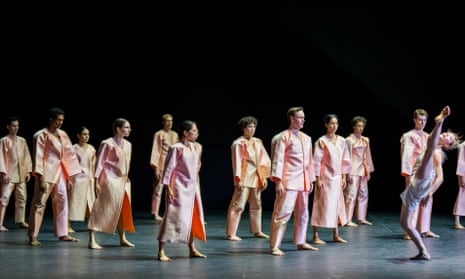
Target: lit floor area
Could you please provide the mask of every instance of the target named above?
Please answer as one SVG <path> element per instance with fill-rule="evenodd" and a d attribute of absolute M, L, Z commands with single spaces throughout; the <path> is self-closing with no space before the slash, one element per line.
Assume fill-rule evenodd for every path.
<path fill-rule="evenodd" d="M 0 233 L 0 261 L 2 278 L 167 278 L 171 279 L 192 278 L 262 278 L 266 279 L 303 278 L 436 278 L 458 278 L 464 276 L 463 265 L 465 258 L 465 231 L 453 229 L 453 215 L 433 215 L 432 230 L 441 236 L 437 239 L 427 238 L 423 239 L 432 256 L 430 261 L 420 261 L 408 260 L 418 252 L 412 241 L 403 240 L 403 232 L 399 224 L 399 214 L 395 212 L 371 212 L 368 218 L 374 226 L 342 227 L 339 234 L 349 242 L 345 244 L 331 242 L 332 236 L 330 229 L 320 229 L 321 238 L 328 241 L 326 245 L 318 245 L 320 251 L 297 251 L 295 245 L 291 243 L 293 225 L 289 223 L 282 247 L 285 253 L 283 257 L 270 255 L 268 240 L 255 238 L 248 232 L 248 217 L 243 215 L 239 231 L 242 240 L 237 242 L 225 240 L 225 212 L 206 212 L 207 243 L 196 242 L 198 250 L 207 255 L 207 259 L 189 258 L 186 244 L 166 244 L 166 254 L 172 258 L 172 262 L 160 262 L 156 260 L 157 244 L 156 238 L 158 227 L 149 214 L 135 213 L 136 233 L 127 234 L 127 239 L 137 245 L 132 248 L 120 247 L 118 235 L 97 233 L 97 239 L 103 247 L 102 251 L 87 249 L 88 236 L 84 222 L 74 222 L 73 227 L 78 231 L 72 235 L 82 240 L 78 242 L 60 242 L 54 235 L 51 215 L 46 217 L 39 238 L 42 243 L 41 247 L 32 247 L 28 245 L 27 231 L 12 223 L 12 216 L 7 216 L 5 224 L 10 231 Z M 270 212 L 265 212 L 263 220 L 264 232 L 269 233 Z M 308 240 L 311 240 L 311 227 L 309 227 Z"/>

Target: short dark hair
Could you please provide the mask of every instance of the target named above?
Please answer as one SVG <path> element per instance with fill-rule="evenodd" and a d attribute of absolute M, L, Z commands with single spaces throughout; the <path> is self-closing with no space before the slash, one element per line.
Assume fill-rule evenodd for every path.
<path fill-rule="evenodd" d="M 241 118 L 238 123 L 241 130 L 247 127 L 247 125 L 252 124 L 258 125 L 258 120 L 253 116 L 245 116 Z"/>
<path fill-rule="evenodd" d="M 52 119 L 56 119 L 59 115 L 65 115 L 65 113 L 63 109 L 56 107 L 52 108 L 51 108 L 48 113 L 49 113 L 49 117 Z"/>

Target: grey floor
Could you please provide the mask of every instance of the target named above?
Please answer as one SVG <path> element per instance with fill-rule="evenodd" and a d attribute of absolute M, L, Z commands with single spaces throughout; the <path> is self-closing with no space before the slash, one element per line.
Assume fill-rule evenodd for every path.
<path fill-rule="evenodd" d="M 240 243 L 224 240 L 225 217 L 224 212 L 206 213 L 207 229 L 207 243 L 196 242 L 198 249 L 209 257 L 207 259 L 189 258 L 186 244 L 167 244 L 166 253 L 172 257 L 172 261 L 165 263 L 157 261 L 155 256 L 157 249 L 156 235 L 158 228 L 149 214 L 135 213 L 136 232 L 128 235 L 128 239 L 137 245 L 132 248 L 120 247 L 117 235 L 98 233 L 96 238 L 104 248 L 100 250 L 87 249 L 88 236 L 84 222 L 74 222 L 73 226 L 77 231 L 74 236 L 80 238 L 81 242 L 74 243 L 58 241 L 54 236 L 51 216 L 46 217 L 39 238 L 42 243 L 40 247 L 29 247 L 26 230 L 19 228 L 12 223 L 12 216 L 7 216 L 5 225 L 11 230 L 0 233 L 0 278 L 168 278 L 172 279 L 190 278 L 357 278 L 456 278 L 465 276 L 465 231 L 456 230 L 452 228 L 453 220 L 452 215 L 433 215 L 432 230 L 441 235 L 439 239 L 425 238 L 425 242 L 432 256 L 431 261 L 414 261 L 408 259 L 418 252 L 411 241 L 403 240 L 397 212 L 371 212 L 368 219 L 374 222 L 374 226 L 344 227 L 340 229 L 341 236 L 348 240 L 347 244 L 331 243 L 331 229 L 320 229 L 320 236 L 329 242 L 325 245 L 319 245 L 320 251 L 297 251 L 291 241 L 293 224 L 289 224 L 282 248 L 286 254 L 282 257 L 270 255 L 268 240 L 252 238 L 248 230 L 248 217 L 244 216 L 240 225 L 239 235 L 244 239 Z M 264 231 L 268 233 L 270 213 L 264 212 Z M 309 228 L 309 241 L 311 238 L 311 228 Z"/>

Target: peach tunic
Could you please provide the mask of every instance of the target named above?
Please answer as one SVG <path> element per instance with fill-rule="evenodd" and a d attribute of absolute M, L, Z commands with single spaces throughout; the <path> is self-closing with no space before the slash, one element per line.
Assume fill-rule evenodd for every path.
<path fill-rule="evenodd" d="M 316 174 L 323 183 L 323 189 L 315 187 L 311 222 L 312 226 L 331 228 L 336 228 L 338 224 L 345 225 L 347 222 L 342 185 L 342 174 L 350 174 L 351 162 L 350 156 L 346 142 L 343 137 L 336 135 L 336 140 L 334 144 L 325 134 L 317 140 L 314 147 L 313 166 Z"/>
<path fill-rule="evenodd" d="M 121 217 L 121 230 L 129 232 L 135 232 L 132 214 L 131 201 L 131 182 L 128 176 L 130 166 L 132 151 L 132 145 L 127 139 L 121 139 L 119 146 L 115 141 L 113 137 L 101 141 L 97 155 L 97 160 L 95 173 L 95 177 L 99 190 L 97 190 L 98 194 L 91 211 L 90 217 L 88 221 L 88 229 L 113 234 L 117 228 L 118 223 Z"/>
<path fill-rule="evenodd" d="M 86 213 L 87 209 L 91 210 L 95 199 L 95 179 L 94 179 L 96 160 L 96 149 L 88 143 L 85 149 L 78 144 L 74 144 L 73 146 L 82 168 L 84 172 L 70 178 L 70 182 L 71 188 L 68 192 L 69 206 L 69 220 L 76 221 L 84 221 L 86 217 Z"/>
<path fill-rule="evenodd" d="M 168 186 L 175 197 L 172 202 L 168 198 L 169 191 L 165 191 L 165 214 L 160 226 L 157 239 L 162 242 L 179 243 L 188 243 L 191 235 L 206 243 L 206 234 L 204 222 L 204 215 L 199 182 L 199 174 L 201 163 L 202 146 L 198 143 L 187 142 L 187 143 L 178 142 L 170 146 L 167 155 L 164 170 L 162 177 L 162 184 Z"/>
<path fill-rule="evenodd" d="M 274 136 L 272 140 L 271 153 L 271 181 L 276 182 L 281 181 L 285 189 L 282 196 L 276 195 L 273 210 L 270 227 L 270 248 L 280 247 L 286 230 L 287 223 L 293 215 L 294 221 L 293 243 L 298 245 L 306 243 L 306 236 L 309 220 L 308 197 L 313 188 L 312 182 L 315 180 L 315 176 L 312 165 L 312 142 L 311 137 L 299 130 L 295 135 L 291 129 L 287 129 Z"/>
<path fill-rule="evenodd" d="M 418 156 L 422 154 L 425 150 L 427 145 L 428 133 L 422 131 L 420 135 L 416 130 L 412 129 L 402 135 L 400 140 L 401 146 L 401 175 L 404 176 L 408 175 L 412 175 L 414 166 Z"/>
<path fill-rule="evenodd" d="M 151 155 L 150 161 L 150 165 L 152 168 L 156 167 L 158 172 L 163 173 L 163 170 L 166 156 L 169 146 L 179 141 L 178 134 L 174 131 L 166 131 L 162 129 L 154 133 L 153 139 Z M 160 205 L 163 186 L 161 183 L 161 179 L 158 179 L 154 174 L 151 213 L 154 214 L 158 214 L 159 209 Z"/>
<path fill-rule="evenodd" d="M 14 223 L 20 223 L 25 222 L 27 195 L 27 185 L 25 180 L 26 176 L 32 172 L 32 160 L 26 140 L 22 137 L 16 136 L 14 140 L 10 136 L 6 136 L 0 139 L 0 173 L 9 174 L 10 182 L 1 186 L 1 199 L 0 201 L 3 206 L 7 206 L 9 202 L 12 192 L 15 191 L 15 204 Z"/>
<path fill-rule="evenodd" d="M 60 237 L 68 235 L 68 204 L 66 182 L 70 177 L 83 172 L 73 148 L 72 143 L 66 132 L 60 129 L 56 130 L 56 135 L 50 133 L 48 129 L 44 128 L 36 132 L 33 137 L 33 176 L 35 176 L 34 195 L 31 204 L 28 235 L 30 237 L 37 237 L 43 220 L 44 213 L 49 196 L 52 195 L 52 203 L 54 219 L 55 235 Z M 48 186 L 45 190 L 40 190 L 40 182 L 39 175 Z"/>
<path fill-rule="evenodd" d="M 345 138 L 346 139 L 351 159 L 351 169 L 350 174 L 352 179 L 351 183 L 349 183 L 344 191 L 344 195 L 346 207 L 347 220 L 351 222 L 355 210 L 357 220 L 361 221 L 366 219 L 368 204 L 368 175 L 374 171 L 374 167 L 372 158 L 369 138 L 364 136 L 358 137 L 352 134 Z"/>
<path fill-rule="evenodd" d="M 261 193 L 263 184 L 266 179 L 270 177 L 271 165 L 271 160 L 265 148 L 261 139 L 253 137 L 249 140 L 242 136 L 233 141 L 231 148 L 233 176 L 235 182 L 241 181 L 244 188 L 240 192 L 235 186 L 233 196 L 229 204 L 226 226 L 226 235 L 231 236 L 236 235 L 241 216 L 245 208 L 247 201 L 249 205 L 249 229 L 251 233 L 255 233 L 262 232 L 262 210 Z"/>

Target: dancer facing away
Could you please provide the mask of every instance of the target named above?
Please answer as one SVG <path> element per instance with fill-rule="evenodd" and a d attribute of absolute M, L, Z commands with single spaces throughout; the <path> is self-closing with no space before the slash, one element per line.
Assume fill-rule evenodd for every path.
<path fill-rule="evenodd" d="M 228 209 L 226 227 L 226 239 L 234 241 L 238 241 L 242 239 L 237 235 L 237 232 L 241 216 L 245 208 L 247 202 L 249 206 L 249 230 L 256 238 L 268 238 L 270 237 L 262 232 L 262 207 L 261 194 L 267 187 L 270 174 L 271 165 L 271 161 L 261 139 L 254 137 L 258 121 L 254 116 L 245 116 L 240 119 L 238 123 L 243 133 L 243 135 L 233 141 L 231 148 L 232 154 L 232 162 L 234 185 L 234 192 Z"/>
<path fill-rule="evenodd" d="M 455 148 L 458 142 L 458 137 L 455 133 L 447 132 L 441 133 L 444 120 L 450 115 L 450 106 L 444 107 L 439 115 L 435 117 L 435 125 L 431 133 L 428 137 L 426 149 L 417 159 L 413 171 L 413 175 L 410 181 L 410 185 L 401 193 L 402 205 L 400 223 L 404 230 L 412 240 L 418 249 L 419 253 L 410 259 L 415 260 L 429 260 L 431 257 L 424 243 L 420 234 L 412 220 L 419 203 L 427 201 L 443 181 L 443 171 L 442 167 L 443 159 L 442 149 L 449 150 L 447 149 Z"/>
<path fill-rule="evenodd" d="M 163 186 L 161 182 L 161 178 L 163 171 L 166 156 L 169 146 L 179 141 L 178 134 L 172 130 L 173 124 L 173 116 L 170 114 L 162 114 L 162 122 L 163 128 L 154 133 L 153 139 L 151 155 L 150 161 L 150 165 L 154 171 L 153 178 L 153 190 L 152 197 L 151 212 L 154 216 L 154 220 L 159 223 L 162 219 L 159 213 L 163 189 Z"/>
<path fill-rule="evenodd" d="M 367 225 L 372 225 L 372 223 L 366 219 L 367 214 L 369 193 L 368 187 L 368 183 L 371 177 L 371 173 L 374 171 L 374 167 L 371 152 L 370 141 L 368 137 L 362 135 L 366 126 L 367 120 L 364 116 L 355 116 L 351 121 L 353 131 L 350 135 L 346 137 L 346 141 L 351 159 L 351 169 L 350 173 L 346 178 L 347 182 L 347 186 L 344 190 L 344 197 L 348 224 L 347 222 L 346 226 L 356 227 L 358 224 Z M 356 223 L 352 222 L 354 214 L 356 218 Z"/>
<path fill-rule="evenodd" d="M 280 248 L 286 229 L 287 224 L 292 215 L 294 219 L 293 224 L 293 241 L 296 245 L 298 250 L 319 250 L 306 242 L 309 219 L 309 196 L 313 189 L 313 183 L 315 179 L 315 175 L 312 164 L 312 142 L 311 137 L 301 131 L 305 121 L 304 107 L 292 107 L 287 112 L 287 116 L 289 125 L 287 129 L 275 135 L 272 140 L 271 154 L 272 166 L 270 179 L 275 183 L 275 198 L 270 227 L 270 244 L 271 254 L 277 256 L 282 256 L 285 254 Z"/>
<path fill-rule="evenodd" d="M 158 260 L 164 262 L 172 260 L 165 253 L 165 243 L 187 243 L 189 250 L 189 256 L 197 258 L 206 258 L 207 256 L 199 252 L 196 248 L 194 242 L 194 237 L 206 243 L 206 233 L 205 229 L 203 208 L 200 190 L 199 179 L 199 173 L 201 165 L 202 145 L 196 141 L 198 137 L 199 133 L 196 122 L 188 120 L 186 120 L 181 123 L 179 134 L 180 141 L 170 146 L 166 158 L 162 179 L 162 183 L 166 189 L 165 193 L 166 197 L 164 217 L 160 225 L 158 235 Z"/>
<path fill-rule="evenodd" d="M 9 230 L 4 225 L 4 220 L 8 204 L 12 193 L 14 192 L 15 206 L 14 217 L 14 221 L 21 228 L 27 228 L 30 226 L 25 222 L 27 195 L 27 184 L 31 178 L 32 166 L 32 161 L 27 142 L 24 138 L 17 135 L 19 128 L 19 119 L 16 117 L 10 117 L 6 126 L 9 133 L 0 139 L 0 215 L 0 232 L 5 232 Z"/>
<path fill-rule="evenodd" d="M 88 222 L 89 238 L 88 247 L 91 249 L 103 249 L 96 241 L 95 236 L 96 231 L 113 234 L 117 229 L 120 241 L 120 246 L 129 247 L 134 247 L 135 245 L 127 240 L 125 232 L 135 232 L 132 213 L 131 198 L 131 182 L 128 175 L 129 174 L 132 151 L 132 143 L 125 139 L 130 135 L 131 127 L 129 121 L 123 118 L 116 118 L 113 123 L 113 136 L 102 141 L 97 152 L 97 160 L 95 173 L 96 187 L 96 199 L 93 205 Z"/>

